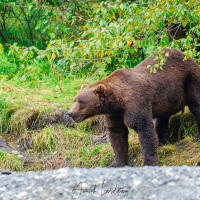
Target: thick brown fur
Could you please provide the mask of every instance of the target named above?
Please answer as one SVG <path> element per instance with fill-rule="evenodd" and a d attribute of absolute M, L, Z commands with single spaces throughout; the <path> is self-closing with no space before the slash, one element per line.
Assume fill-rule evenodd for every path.
<path fill-rule="evenodd" d="M 157 153 L 158 145 L 158 138 L 160 143 L 165 143 L 164 139 L 168 127 L 168 123 L 170 116 L 180 111 L 187 105 L 197 121 L 198 131 L 197 139 L 200 139 L 200 69 L 198 65 L 194 60 L 190 58 L 184 61 L 184 54 L 176 50 L 168 50 L 169 55 L 163 67 L 163 70 L 158 70 L 156 74 L 151 74 L 146 65 L 153 65 L 158 63 L 154 60 L 156 53 L 146 59 L 133 69 L 120 69 L 115 71 L 108 77 L 90 86 L 85 87 L 77 94 L 74 105 L 68 113 L 77 123 L 89 117 L 102 114 L 106 114 L 110 140 L 115 154 L 116 160 L 112 166 L 117 167 L 123 166 L 127 164 L 128 154 L 128 128 L 134 129 L 138 134 L 143 155 L 144 161 L 144 165 L 158 165 L 158 159 Z M 157 119 L 154 127 L 153 119 Z"/>

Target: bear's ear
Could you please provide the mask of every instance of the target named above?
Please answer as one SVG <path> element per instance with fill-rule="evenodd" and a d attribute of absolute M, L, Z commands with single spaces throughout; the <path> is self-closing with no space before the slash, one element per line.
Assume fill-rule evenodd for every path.
<path fill-rule="evenodd" d="M 87 84 L 83 84 L 81 87 L 81 91 L 82 90 L 87 87 L 89 86 Z"/>
<path fill-rule="evenodd" d="M 94 92 L 98 94 L 102 94 L 105 93 L 106 89 L 106 86 L 102 84 L 98 84 L 95 89 Z"/>

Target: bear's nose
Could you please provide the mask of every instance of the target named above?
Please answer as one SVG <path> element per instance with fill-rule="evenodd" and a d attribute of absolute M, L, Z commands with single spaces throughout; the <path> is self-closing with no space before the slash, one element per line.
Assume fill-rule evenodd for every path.
<path fill-rule="evenodd" d="M 68 112 L 67 114 L 70 116 L 68 117 L 71 117 L 73 116 L 73 112 L 69 111 Z"/>

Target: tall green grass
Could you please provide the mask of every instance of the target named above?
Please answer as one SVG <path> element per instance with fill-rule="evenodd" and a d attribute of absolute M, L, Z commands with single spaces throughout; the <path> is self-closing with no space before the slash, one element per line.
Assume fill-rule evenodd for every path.
<path fill-rule="evenodd" d="M 23 169 L 23 164 L 21 160 L 15 155 L 10 154 L 2 151 L 0 151 L 0 170 L 3 169 L 9 169 L 15 171 L 22 171 Z"/>
<path fill-rule="evenodd" d="M 10 113 L 8 109 L 9 105 L 9 103 L 7 101 L 6 94 L 0 94 L 0 133 L 7 133 L 9 128 L 10 127 L 9 122 Z"/>
<path fill-rule="evenodd" d="M 4 76 L 5 76 L 9 79 L 11 79 L 19 72 L 19 68 L 16 63 L 12 62 L 10 62 L 7 56 L 3 53 L 1 53 L 0 56 L 0 78 Z"/>

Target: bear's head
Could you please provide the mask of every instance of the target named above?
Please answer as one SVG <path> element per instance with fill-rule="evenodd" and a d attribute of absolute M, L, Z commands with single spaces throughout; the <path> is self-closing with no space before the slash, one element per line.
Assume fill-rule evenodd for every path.
<path fill-rule="evenodd" d="M 83 85 L 81 88 L 81 89 L 77 95 L 76 95 L 73 106 L 72 107 L 68 112 L 68 115 L 77 123 L 82 121 L 90 117 L 100 114 L 102 114 L 102 95 L 103 97 L 106 91 L 106 86 L 100 83 L 99 84 L 92 86 Z"/>

